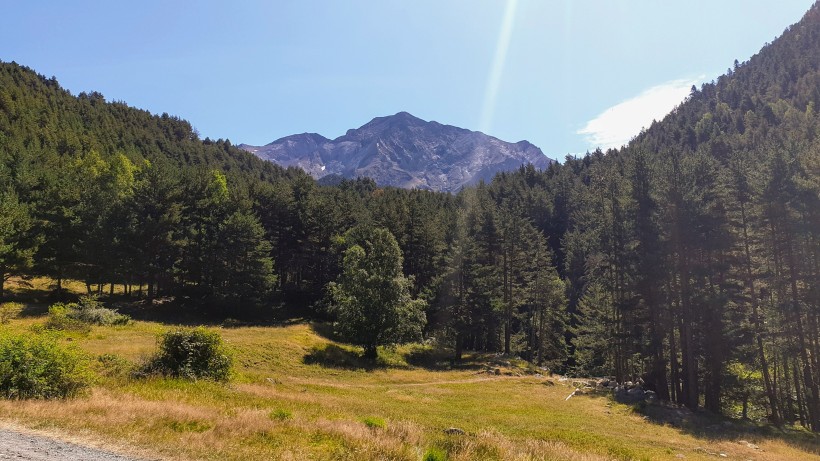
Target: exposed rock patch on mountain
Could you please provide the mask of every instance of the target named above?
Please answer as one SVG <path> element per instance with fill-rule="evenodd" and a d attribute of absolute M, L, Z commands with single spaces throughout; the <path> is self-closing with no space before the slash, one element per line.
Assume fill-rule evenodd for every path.
<path fill-rule="evenodd" d="M 511 170 L 530 163 L 540 170 L 548 167 L 552 160 L 545 156 L 539 148 L 526 141 L 508 143 L 483 133 L 419 119 L 406 112 L 401 112 L 392 116 L 378 117 L 358 129 L 351 129 L 341 137 L 331 140 L 313 132 L 284 137 L 264 146 L 239 145 L 244 149 L 262 158 L 286 167 L 293 166 L 300 167 L 317 179 L 330 175 L 338 175 L 346 178 L 369 177 L 382 185 L 443 191 L 457 191 L 463 186 L 475 183 L 482 179 L 489 180 L 498 172 Z"/>

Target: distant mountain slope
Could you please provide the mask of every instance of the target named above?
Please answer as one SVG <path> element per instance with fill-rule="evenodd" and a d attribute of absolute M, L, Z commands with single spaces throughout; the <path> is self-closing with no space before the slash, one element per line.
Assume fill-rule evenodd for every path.
<path fill-rule="evenodd" d="M 198 134 L 188 121 L 167 114 L 157 115 L 129 106 L 123 101 L 107 102 L 99 92 L 81 93 L 75 96 L 60 86 L 54 77 L 47 78 L 24 66 L 0 61 L 0 154 L 11 153 L 22 158 L 31 157 L 36 164 L 60 163 L 62 158 L 77 158 L 93 151 L 105 157 L 122 152 L 134 161 L 163 159 L 181 168 L 213 168 L 222 170 L 238 179 L 271 181 L 286 176 L 299 176 L 304 173 L 295 170 L 289 171 L 261 160 L 234 146 L 227 140 L 200 140 Z"/>
<path fill-rule="evenodd" d="M 786 28 L 780 37 L 767 44 L 746 62 L 737 62 L 723 75 L 693 91 L 690 96 L 664 119 L 654 122 L 650 128 L 640 134 L 629 144 L 628 148 L 659 152 L 678 150 L 685 152 L 702 151 L 724 163 L 730 153 L 743 149 L 757 150 L 764 144 L 786 145 L 793 144 L 807 145 L 816 142 L 816 132 L 810 126 L 816 122 L 817 110 L 820 105 L 820 3 L 815 3 L 798 23 Z"/>
<path fill-rule="evenodd" d="M 392 116 L 378 117 L 358 129 L 351 129 L 344 136 L 331 140 L 314 133 L 298 134 L 282 138 L 264 146 L 239 145 L 239 147 L 284 167 L 298 166 L 317 179 L 331 174 L 349 178 L 366 176 L 383 185 L 444 191 L 457 191 L 463 186 L 490 179 L 498 172 L 512 170 L 529 163 L 540 169 L 548 167 L 552 160 L 546 157 L 539 148 L 526 141 L 508 143 L 483 133 L 419 119 L 406 112 L 401 112 Z"/>

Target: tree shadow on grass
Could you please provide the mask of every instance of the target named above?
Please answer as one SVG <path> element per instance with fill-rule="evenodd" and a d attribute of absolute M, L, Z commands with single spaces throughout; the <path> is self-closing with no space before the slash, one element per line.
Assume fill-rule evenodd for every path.
<path fill-rule="evenodd" d="M 354 370 L 369 370 L 391 368 L 421 368 L 431 371 L 474 370 L 486 369 L 487 365 L 481 356 L 466 354 L 463 361 L 453 361 L 453 351 L 449 349 L 418 344 L 396 347 L 379 347 L 379 358 L 375 362 L 365 358 L 356 350 L 333 344 L 326 344 L 315 348 L 305 355 L 303 362 L 307 364 L 316 364 L 331 368 L 340 368 Z M 343 342 L 334 330 L 331 322 L 313 322 L 309 325 L 315 333 L 325 339 L 335 342 Z"/>
<path fill-rule="evenodd" d="M 41 304 L 25 303 L 23 309 L 19 312 L 19 317 L 22 318 L 40 317 L 46 315 L 48 312 L 48 304 Z"/>
<path fill-rule="evenodd" d="M 336 333 L 333 328 L 333 324 L 329 322 L 319 322 L 315 321 L 310 323 L 311 330 L 318 335 L 327 340 L 339 342 L 341 339 Z"/>
<path fill-rule="evenodd" d="M 704 411 L 698 411 L 694 412 L 688 409 L 670 404 L 640 402 L 632 405 L 635 412 L 643 415 L 647 421 L 655 424 L 674 427 L 680 431 L 694 437 L 712 442 L 734 441 L 750 448 L 755 447 L 757 443 L 767 440 L 778 440 L 796 449 L 815 455 L 820 455 L 820 434 L 787 426 L 779 428 L 767 423 L 758 423 L 747 420 L 729 418 Z M 611 395 L 611 393 L 591 392 L 586 392 L 587 395 Z"/>
<path fill-rule="evenodd" d="M 681 430 L 695 437 L 712 441 L 736 441 L 753 445 L 759 441 L 772 440 L 778 440 L 796 449 L 815 455 L 820 455 L 820 434 L 814 433 L 788 426 L 779 428 L 767 423 L 758 423 L 748 420 L 732 419 L 702 411 L 698 411 L 689 419 L 679 426 Z M 648 420 L 653 421 L 652 416 Z"/>
<path fill-rule="evenodd" d="M 429 371 L 474 370 L 482 370 L 487 368 L 486 364 L 480 361 L 474 361 L 471 356 L 459 361 L 454 360 L 454 355 L 452 350 L 446 348 L 424 347 L 419 347 L 413 349 L 406 354 L 405 358 L 408 364 L 415 367 L 423 368 Z"/>
<path fill-rule="evenodd" d="M 358 370 L 369 371 L 387 368 L 385 364 L 377 360 L 375 361 L 363 357 L 359 352 L 348 349 L 335 344 L 324 344 L 315 347 L 303 357 L 303 363 L 308 364 L 314 364 L 329 368 L 333 368 L 349 370 Z"/>

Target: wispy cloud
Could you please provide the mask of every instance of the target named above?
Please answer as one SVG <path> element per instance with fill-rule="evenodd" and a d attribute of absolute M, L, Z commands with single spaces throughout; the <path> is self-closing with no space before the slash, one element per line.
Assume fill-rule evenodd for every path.
<path fill-rule="evenodd" d="M 672 110 L 676 105 L 680 104 L 689 93 L 692 85 L 696 84 L 705 78 L 702 76 L 696 79 L 681 79 L 668 82 L 652 87 L 635 96 L 609 108 L 588 122 L 576 133 L 584 136 L 591 149 L 599 147 L 603 149 L 620 147 L 628 143 L 630 139 L 638 134 L 642 128 L 647 127 L 655 120 L 660 120 Z"/>

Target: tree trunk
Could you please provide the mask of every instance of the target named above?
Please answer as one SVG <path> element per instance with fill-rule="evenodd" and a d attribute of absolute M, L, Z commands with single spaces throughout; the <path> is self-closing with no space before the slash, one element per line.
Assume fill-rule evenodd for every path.
<path fill-rule="evenodd" d="M 510 261 L 508 257 L 507 251 L 502 252 L 503 258 L 503 265 L 502 269 L 503 273 L 504 299 L 505 308 L 504 335 L 504 354 L 510 354 L 511 336 L 512 306 L 511 291 L 511 275 L 509 272 Z"/>
<path fill-rule="evenodd" d="M 1 303 L 4 299 L 5 293 L 4 284 L 5 286 L 6 276 L 6 270 L 5 266 L 1 265 L 0 266 L 0 301 Z"/>
<path fill-rule="evenodd" d="M 683 372 L 683 402 L 686 407 L 694 411 L 698 409 L 699 398 L 696 363 L 695 359 L 694 350 L 692 326 L 692 308 L 689 296 L 689 279 L 688 260 L 681 249 L 678 254 L 680 275 L 681 297 L 680 334 Z"/>
<path fill-rule="evenodd" d="M 462 332 L 458 332 L 456 335 L 454 353 L 454 362 L 461 362 L 463 353 L 464 336 Z"/>
<path fill-rule="evenodd" d="M 787 246 L 790 274 L 790 283 L 793 313 L 796 323 L 798 338 L 798 344 L 800 351 L 800 356 L 803 366 L 803 370 L 804 388 L 806 392 L 807 415 L 809 420 L 809 425 L 813 431 L 820 432 L 820 405 L 818 405 L 818 385 L 815 379 L 815 375 L 812 369 L 812 362 L 808 355 L 808 348 L 803 325 L 802 313 L 800 308 L 798 288 L 797 287 L 797 272 L 795 259 L 793 251 L 793 243 L 790 239 Z"/>
<path fill-rule="evenodd" d="M 377 359 L 378 355 L 377 346 L 375 345 L 365 345 L 364 348 L 364 353 L 363 357 L 366 359 L 375 361 Z"/>

